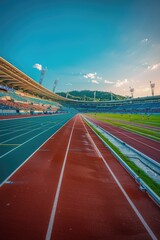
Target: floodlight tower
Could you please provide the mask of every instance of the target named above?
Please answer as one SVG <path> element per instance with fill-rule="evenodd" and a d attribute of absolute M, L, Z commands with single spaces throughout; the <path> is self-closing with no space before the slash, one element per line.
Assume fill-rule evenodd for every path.
<path fill-rule="evenodd" d="M 150 84 L 152 96 L 154 96 L 155 83 L 152 83 L 150 80 Z"/>
<path fill-rule="evenodd" d="M 134 88 L 132 88 L 130 87 L 131 98 L 133 98 Z"/>
<path fill-rule="evenodd" d="M 69 92 L 66 93 L 66 98 L 68 98 Z"/>
<path fill-rule="evenodd" d="M 111 91 L 110 92 L 111 102 L 113 99 L 113 95 Z"/>
<path fill-rule="evenodd" d="M 94 91 L 94 103 L 96 100 L 96 91 Z"/>
<path fill-rule="evenodd" d="M 42 68 L 41 73 L 41 78 L 40 76 L 39 84 L 42 84 L 44 77 L 44 76 L 46 72 L 47 68 Z"/>
<path fill-rule="evenodd" d="M 55 90 L 58 83 L 58 80 L 55 80 L 53 84 L 53 93 L 55 93 Z"/>

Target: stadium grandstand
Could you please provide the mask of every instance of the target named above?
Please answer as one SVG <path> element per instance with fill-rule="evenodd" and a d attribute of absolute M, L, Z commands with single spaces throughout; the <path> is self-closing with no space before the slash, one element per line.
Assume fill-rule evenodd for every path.
<path fill-rule="evenodd" d="M 0 114 L 3 115 L 8 114 L 6 115 L 13 114 L 26 114 L 54 113 L 62 108 L 61 102 L 67 101 L 67 99 L 57 95 L 52 92 L 48 90 L 25 74 L 8 62 L 2 58 L 0 58 Z"/>
<path fill-rule="evenodd" d="M 78 111 L 83 112 L 93 112 L 120 113 L 142 113 L 149 114 L 156 113 L 160 113 L 160 96 L 150 96 L 152 97 L 135 98 L 131 99 L 121 100 L 93 102 L 78 102 L 69 104 L 71 105 L 71 106 L 76 108 Z"/>
<path fill-rule="evenodd" d="M 54 113 L 63 109 L 75 109 L 81 112 L 94 112 L 131 113 L 160 114 L 160 96 L 153 96 L 138 98 L 131 98 L 123 100 L 117 100 L 93 102 L 89 101 L 79 101 L 63 97 L 56 94 L 45 88 L 40 84 L 35 81 L 11 64 L 4 59 L 0 57 L 0 115 L 29 114 L 33 114 Z"/>

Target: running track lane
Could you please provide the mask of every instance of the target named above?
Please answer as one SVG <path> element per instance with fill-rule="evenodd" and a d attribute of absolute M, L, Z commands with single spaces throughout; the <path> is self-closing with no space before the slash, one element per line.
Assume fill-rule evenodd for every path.
<path fill-rule="evenodd" d="M 150 226 L 158 236 L 160 218 L 159 213 L 159 209 L 146 194 L 139 191 L 136 183 L 135 182 L 115 159 L 93 132 L 89 133 L 78 116 L 70 146 L 65 170 L 59 195 L 58 205 L 53 204 L 53 210 L 56 206 L 56 215 L 53 222 L 52 221 L 53 231 L 51 237 L 52 240 L 76 240 L 119 239 L 151 239 L 143 224 L 146 223 L 142 216 L 143 225 L 135 213 L 136 209 L 139 215 L 142 212 Z M 128 195 L 128 197 L 134 206 L 134 210 L 128 202 L 109 171 L 106 167 L 101 156 L 92 142 L 89 134 L 91 134 L 99 148 L 102 152 L 107 162 L 113 162 L 112 169 L 118 174 L 118 180 Z M 146 208 L 147 207 L 148 211 L 146 214 Z M 152 239 L 156 239 L 154 235 Z"/>
<path fill-rule="evenodd" d="M 0 236 L 3 236 L 3 240 L 34 240 L 45 239 L 47 229 L 52 206 L 59 178 L 59 174 L 61 170 L 65 154 L 69 139 L 69 137 L 73 124 L 73 119 L 54 135 L 11 177 L 7 182 L 11 182 L 11 184 L 3 184 L 0 190 L 0 211 L 1 215 L 0 220 Z"/>
<path fill-rule="evenodd" d="M 110 121 L 117 122 L 121 122 L 125 124 L 133 126 L 142 127 L 142 129 L 145 128 L 145 129 L 154 130 L 160 131 L 160 127 L 153 126 L 140 123 L 131 122 L 123 120 L 119 120 L 112 118 L 108 118 L 104 117 L 106 118 L 101 119 L 101 121 L 105 120 L 109 120 L 110 123 Z"/>
<path fill-rule="evenodd" d="M 35 114 L 33 115 L 27 114 L 25 115 L 10 115 L 0 116 L 0 120 L 1 120 L 5 119 L 4 120 L 8 119 L 21 118 L 31 117 L 44 116 L 48 116 L 45 114 Z"/>
<path fill-rule="evenodd" d="M 34 117 L 51 116 L 48 114 L 32 114 L 34 115 L 29 114 L 25 114 L 23 115 L 8 115 L 0 116 L 0 120 L 1 120 L 5 119 L 3 120 L 10 119 L 19 118 Z M 55 115 L 54 113 L 53 116 Z"/>
<path fill-rule="evenodd" d="M 9 120 L 0 121 L 0 133 L 2 128 L 9 132 L 3 136 L 1 134 L 2 146 L 0 143 L 0 184 L 11 174 L 27 159 L 31 156 L 32 153 L 36 150 L 53 134 L 71 118 L 74 114 L 62 114 L 60 115 L 48 116 L 20 119 Z M 15 125 L 20 127 L 21 135 L 17 134 L 18 130 L 17 129 L 14 133 L 10 133 L 9 127 L 13 127 L 13 131 L 15 126 Z M 25 126 L 30 122 L 31 132 Z M 40 129 L 36 129 L 36 125 L 40 125 Z M 7 140 L 7 144 L 3 144 L 3 140 Z M 20 124 L 25 125 L 22 130 Z M 45 123 L 49 126 L 46 128 Z M 16 136 L 13 138 L 11 137 Z M 49 123 L 46 122 L 49 121 Z M 18 144 L 19 145 L 13 145 Z"/>
<path fill-rule="evenodd" d="M 105 130 L 112 134 L 126 143 L 144 154 L 151 158 L 159 163 L 160 163 L 160 144 L 159 142 L 142 136 L 123 129 L 103 122 L 102 121 L 87 117 L 89 120 L 101 127 Z"/>
<path fill-rule="evenodd" d="M 78 115 L 74 126 L 73 119 L 67 124 L 37 152 L 31 158 L 24 166 L 9 179 L 14 184 L 4 184 L 0 191 L 0 210 L 1 214 L 0 227 L 1 237 L 2 235 L 4 240 L 11 239 L 28 239 L 40 240 L 45 238 L 51 213 L 55 206 L 55 216 L 51 226 L 52 234 L 51 239 L 69 240 L 76 239 L 86 240 L 91 239 L 137 239 L 152 239 L 124 196 L 110 173 L 107 169 L 91 140 L 89 135 Z M 138 209 L 141 214 L 158 239 L 159 229 L 159 208 L 149 199 L 147 195 L 139 191 L 135 182 L 114 158 L 95 135 L 91 132 L 92 137 L 107 160 L 108 164 L 113 164 L 112 168 L 118 175 L 118 179 L 129 196 Z M 62 178 L 59 194 L 57 196 L 57 186 L 60 173 L 66 157 L 66 164 Z M 55 205 L 55 193 L 57 197 L 58 206 Z M 49 240 L 50 237 L 45 239 Z"/>

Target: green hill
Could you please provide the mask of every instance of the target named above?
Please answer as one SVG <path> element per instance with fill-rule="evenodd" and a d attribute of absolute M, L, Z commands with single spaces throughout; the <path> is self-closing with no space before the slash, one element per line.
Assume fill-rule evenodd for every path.
<path fill-rule="evenodd" d="M 85 90 L 81 90 L 83 91 L 78 91 L 62 92 L 58 92 L 55 94 L 61 95 L 59 96 L 67 97 L 71 99 L 77 100 L 94 101 L 94 93 L 95 91 Z M 96 91 L 95 99 L 95 101 L 107 101 L 111 100 L 111 93 L 102 91 Z M 127 99 L 123 96 L 117 95 L 112 93 L 112 100 L 120 100 Z"/>

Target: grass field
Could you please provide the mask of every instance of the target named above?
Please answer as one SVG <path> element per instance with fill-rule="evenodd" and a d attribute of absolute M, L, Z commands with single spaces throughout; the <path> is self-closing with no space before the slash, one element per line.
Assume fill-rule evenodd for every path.
<path fill-rule="evenodd" d="M 153 139 L 156 140 L 160 141 L 160 130 L 156 129 L 156 128 L 160 127 L 160 115 L 150 115 L 150 116 L 142 114 L 118 114 L 98 113 L 90 113 L 92 114 L 87 114 L 87 116 L 95 118 L 104 122 L 106 122 L 113 125 L 142 135 Z"/>

